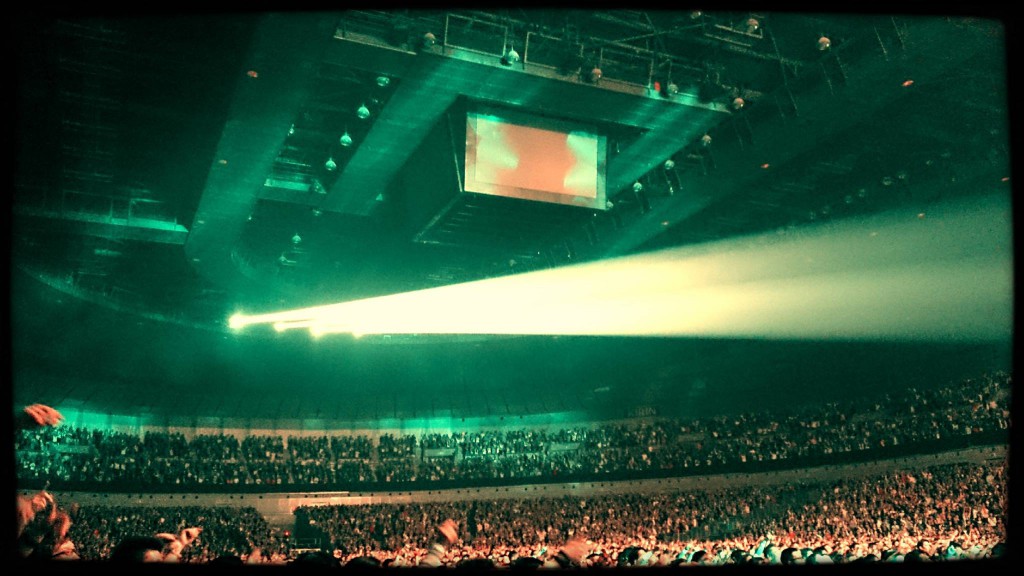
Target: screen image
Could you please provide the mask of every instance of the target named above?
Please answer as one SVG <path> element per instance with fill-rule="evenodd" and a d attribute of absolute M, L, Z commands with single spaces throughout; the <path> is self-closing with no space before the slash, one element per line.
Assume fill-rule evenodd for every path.
<path fill-rule="evenodd" d="M 511 121 L 497 115 L 469 112 L 467 118 L 465 177 L 465 191 L 484 194 L 578 206 L 601 210 L 606 209 L 605 173 L 606 159 L 606 138 L 592 131 L 540 120 L 536 122 Z"/>

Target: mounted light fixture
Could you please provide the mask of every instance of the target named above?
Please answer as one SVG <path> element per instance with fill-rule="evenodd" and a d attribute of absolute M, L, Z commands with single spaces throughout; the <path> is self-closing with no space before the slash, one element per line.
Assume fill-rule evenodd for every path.
<path fill-rule="evenodd" d="M 436 43 L 436 36 L 431 32 L 426 32 L 423 36 L 421 42 L 421 46 L 424 48 L 432 48 Z"/>
<path fill-rule="evenodd" d="M 595 84 L 599 82 L 603 74 L 601 68 L 594 66 L 589 74 L 589 81 Z"/>
<path fill-rule="evenodd" d="M 329 157 L 325 163 L 325 168 L 329 171 L 333 171 L 337 168 L 337 164 L 333 158 L 334 157 Z"/>
<path fill-rule="evenodd" d="M 370 111 L 366 104 L 362 103 L 360 107 L 356 111 L 357 116 L 361 119 L 367 119 L 370 115 Z"/>
<path fill-rule="evenodd" d="M 514 47 L 511 43 L 507 49 L 504 53 L 500 60 L 500 63 L 505 66 L 511 66 L 516 63 L 520 62 L 520 55 L 515 51 Z"/>
<path fill-rule="evenodd" d="M 348 131 L 346 130 L 339 140 L 340 145 L 344 147 L 349 147 L 353 144 L 353 140 Z"/>
<path fill-rule="evenodd" d="M 712 138 L 709 134 L 705 133 L 701 138 L 700 141 L 702 146 L 705 147 L 709 147 L 712 142 Z"/>
<path fill-rule="evenodd" d="M 669 80 L 663 84 L 660 82 L 654 82 L 653 86 L 655 91 L 657 91 L 663 98 L 670 98 L 678 93 L 678 86 L 673 82 Z"/>
<path fill-rule="evenodd" d="M 743 108 L 746 104 L 745 100 L 741 97 L 735 97 L 732 102 L 732 108 L 735 110 L 739 110 Z"/>
<path fill-rule="evenodd" d="M 831 40 L 825 36 L 821 36 L 817 42 L 817 47 L 819 51 L 824 51 L 828 50 L 831 46 Z"/>
<path fill-rule="evenodd" d="M 664 162 L 664 171 L 663 175 L 669 196 L 673 196 L 678 189 L 682 189 L 682 183 L 675 169 L 676 163 L 671 157 Z"/>
<path fill-rule="evenodd" d="M 376 82 L 379 87 L 387 87 L 390 83 L 390 77 L 383 75 L 381 75 L 376 78 Z"/>
<path fill-rule="evenodd" d="M 760 28 L 760 24 L 758 20 L 754 18 L 749 18 L 746 22 L 746 30 L 747 34 L 752 34 L 756 32 Z"/>

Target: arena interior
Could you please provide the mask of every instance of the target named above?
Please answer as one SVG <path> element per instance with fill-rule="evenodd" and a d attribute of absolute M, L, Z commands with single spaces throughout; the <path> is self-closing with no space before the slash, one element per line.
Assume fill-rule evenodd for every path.
<path fill-rule="evenodd" d="M 878 570 L 927 563 L 935 570 L 987 567 L 1013 556 L 1008 536 L 1013 330 L 1010 21 L 998 13 L 846 12 L 592 9 L 583 7 L 171 13 L 24 11 L 15 18 L 14 198 L 9 216 L 12 457 L 18 517 L 11 566 L 67 572 L 151 560 L 184 571 L 446 567 L 490 570 L 868 565 Z"/>

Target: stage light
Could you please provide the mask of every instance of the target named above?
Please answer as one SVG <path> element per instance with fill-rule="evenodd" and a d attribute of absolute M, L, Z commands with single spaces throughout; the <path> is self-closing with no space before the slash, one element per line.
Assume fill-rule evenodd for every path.
<path fill-rule="evenodd" d="M 500 60 L 500 63 L 505 66 L 512 66 L 512 64 L 520 62 L 520 55 L 515 50 L 513 46 L 509 45 L 508 49 L 505 51 Z"/>
<path fill-rule="evenodd" d="M 1013 250 L 1009 198 L 1000 196 L 931 205 L 926 218 L 910 223 L 901 212 L 837 221 L 824 226 L 807 226 L 798 234 L 753 236 L 379 297 L 267 314 L 231 317 L 231 327 L 280 322 L 283 329 L 306 327 L 315 338 L 331 333 L 368 334 L 516 334 L 613 336 L 906 340 L 1006 340 L 1013 334 Z"/>

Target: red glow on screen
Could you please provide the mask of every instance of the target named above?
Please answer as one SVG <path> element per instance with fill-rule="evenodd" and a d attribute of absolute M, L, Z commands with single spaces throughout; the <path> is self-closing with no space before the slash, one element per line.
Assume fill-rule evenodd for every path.
<path fill-rule="evenodd" d="M 571 129 L 553 129 L 536 125 L 515 124 L 490 115 L 470 113 L 467 118 L 465 191 L 580 206 L 605 210 L 604 169 L 605 139 L 589 131 Z"/>

